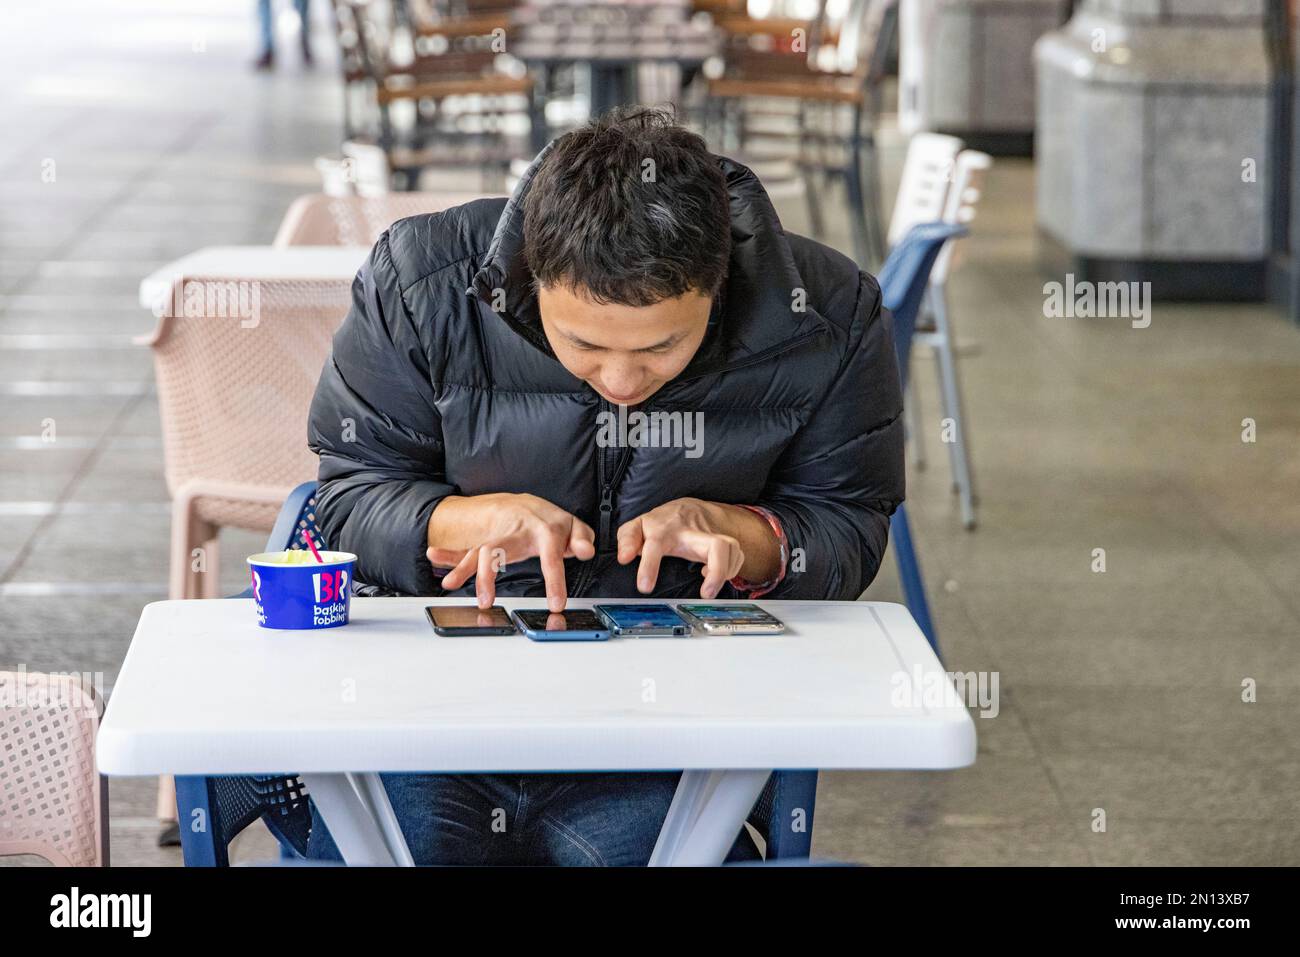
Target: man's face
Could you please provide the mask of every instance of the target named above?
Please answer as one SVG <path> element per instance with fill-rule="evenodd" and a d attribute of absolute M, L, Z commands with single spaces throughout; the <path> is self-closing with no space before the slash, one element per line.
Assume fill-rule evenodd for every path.
<path fill-rule="evenodd" d="M 683 370 L 699 348 L 706 331 L 711 308 L 711 297 L 692 292 L 645 307 L 597 303 L 573 290 L 557 285 L 540 287 L 538 297 L 543 329 L 558 360 L 574 375 L 583 380 L 609 402 L 631 406 L 645 401 Z"/>

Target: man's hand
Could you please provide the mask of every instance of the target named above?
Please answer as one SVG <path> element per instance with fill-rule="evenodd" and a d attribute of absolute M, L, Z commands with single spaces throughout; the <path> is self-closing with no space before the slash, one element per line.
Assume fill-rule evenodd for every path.
<path fill-rule="evenodd" d="M 475 577 L 478 607 L 490 607 L 495 600 L 495 578 L 504 563 L 539 557 L 546 588 L 548 610 L 558 612 L 565 608 L 567 593 L 563 560 L 569 556 L 588 561 L 595 555 L 594 531 L 581 520 L 544 499 L 528 494 L 499 493 L 468 497 L 448 496 L 433 510 L 428 527 L 428 560 L 436 567 L 453 569 L 441 580 L 443 589 L 453 590 L 462 586 L 470 577 Z"/>
<path fill-rule="evenodd" d="M 767 581 L 778 573 L 780 566 L 780 544 L 770 525 L 760 516 L 742 507 L 685 498 L 668 502 L 622 525 L 617 534 L 619 563 L 626 565 L 641 555 L 636 587 L 643 593 L 652 593 L 656 583 L 662 558 L 668 556 L 704 563 L 701 598 L 713 599 L 726 582 L 738 575 L 753 583 Z"/>

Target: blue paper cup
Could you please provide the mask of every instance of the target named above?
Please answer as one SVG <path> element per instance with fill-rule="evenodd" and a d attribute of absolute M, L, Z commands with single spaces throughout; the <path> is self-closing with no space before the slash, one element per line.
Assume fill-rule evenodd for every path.
<path fill-rule="evenodd" d="M 350 600 L 356 556 L 347 552 L 321 551 L 322 563 L 317 563 L 309 552 L 287 551 L 257 554 L 247 557 L 258 624 L 266 628 L 292 630 L 330 628 L 348 624 Z"/>

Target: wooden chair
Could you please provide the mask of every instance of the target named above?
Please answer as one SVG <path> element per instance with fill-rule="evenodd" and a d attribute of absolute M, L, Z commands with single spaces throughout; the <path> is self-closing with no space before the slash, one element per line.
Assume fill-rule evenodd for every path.
<path fill-rule="evenodd" d="M 822 235 L 823 224 L 814 184 L 817 174 L 844 179 L 848 193 L 854 256 L 863 268 L 873 268 L 883 260 L 884 248 L 878 162 L 874 135 L 889 44 L 896 28 L 897 0 L 849 0 L 848 5 L 827 2 L 813 21 L 778 17 L 757 20 L 738 14 L 720 14 L 717 19 L 725 35 L 723 76 L 708 80 L 707 97 L 714 106 L 709 115 L 723 118 L 725 136 L 727 106 L 740 105 L 740 147 L 745 148 L 748 103 L 784 102 L 796 104 L 794 136 L 798 144 L 797 162 L 804 178 L 813 234 Z"/>
<path fill-rule="evenodd" d="M 376 142 L 387 154 L 390 166 L 404 189 L 416 189 L 421 171 L 436 164 L 461 164 L 504 170 L 510 158 L 531 148 L 510 145 L 508 117 L 526 114 L 532 144 L 544 135 L 533 83 L 522 63 L 505 55 L 514 0 L 457 0 L 432 8 L 401 5 L 399 14 L 381 0 L 335 0 L 340 25 L 346 21 L 357 37 L 357 55 L 373 87 L 377 121 Z M 394 114 L 395 105 L 411 104 L 414 121 L 402 125 Z M 409 38 L 408 49 L 398 43 L 399 35 Z"/>

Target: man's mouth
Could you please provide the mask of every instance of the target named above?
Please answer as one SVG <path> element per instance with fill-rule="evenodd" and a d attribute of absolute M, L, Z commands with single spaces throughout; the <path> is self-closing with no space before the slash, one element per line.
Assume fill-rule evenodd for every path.
<path fill-rule="evenodd" d="M 601 392 L 602 396 L 607 400 L 615 404 L 624 405 L 631 405 L 636 404 L 645 399 L 646 393 L 642 392 L 626 396 L 619 396 L 611 393 Z"/>

